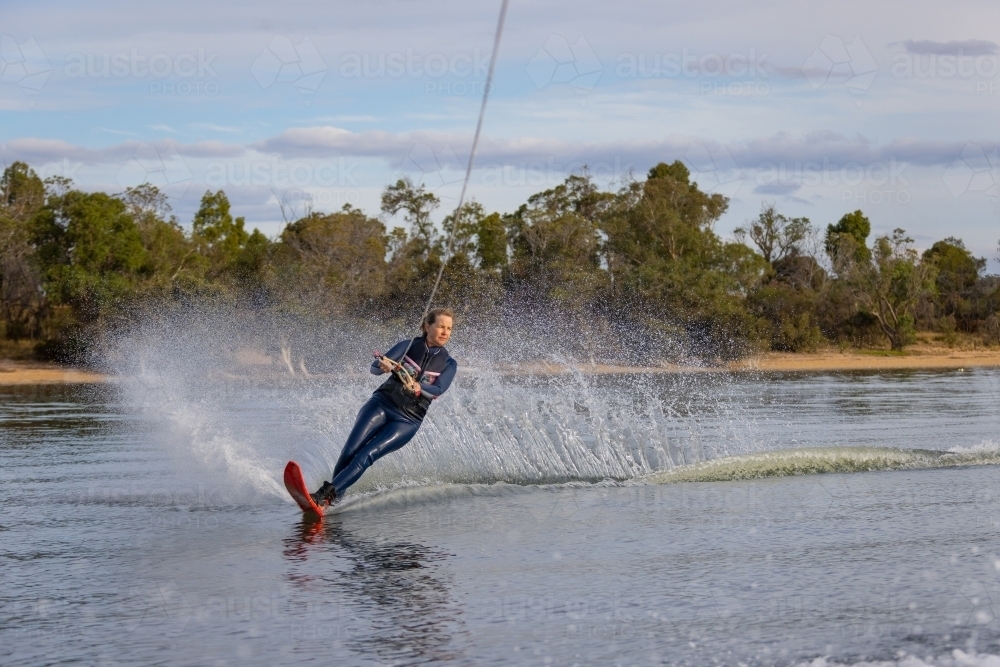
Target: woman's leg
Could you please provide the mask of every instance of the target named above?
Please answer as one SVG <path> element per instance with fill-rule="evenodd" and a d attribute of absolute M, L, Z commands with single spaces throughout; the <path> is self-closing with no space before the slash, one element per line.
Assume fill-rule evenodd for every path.
<path fill-rule="evenodd" d="M 335 477 L 350 464 L 354 457 L 379 433 L 379 429 L 385 425 L 388 418 L 385 409 L 377 399 L 372 398 L 361 407 L 351 432 L 346 441 L 334 470 L 333 476 Z"/>
<path fill-rule="evenodd" d="M 370 441 L 366 444 L 351 458 L 350 462 L 335 475 L 333 482 L 337 497 L 342 497 L 347 488 L 356 482 L 370 465 L 383 456 L 399 449 L 412 439 L 419 427 L 420 423 L 399 419 L 387 422 Z"/>

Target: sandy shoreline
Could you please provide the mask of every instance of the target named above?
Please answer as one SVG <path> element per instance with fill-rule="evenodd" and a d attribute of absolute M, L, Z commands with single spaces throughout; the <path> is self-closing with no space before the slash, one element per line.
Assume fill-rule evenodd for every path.
<path fill-rule="evenodd" d="M 873 372 L 912 369 L 960 369 L 984 367 L 1000 367 L 1000 349 L 954 350 L 934 348 L 910 350 L 903 354 L 891 353 L 876 350 L 868 351 L 851 350 L 844 352 L 829 350 L 812 353 L 767 353 L 719 366 L 692 366 L 666 364 L 659 366 L 640 367 L 621 365 L 583 363 L 572 365 L 548 364 L 532 364 L 504 369 L 509 375 L 579 373 L 583 375 L 625 373 L 648 374 L 705 372 L 840 372 L 864 371 Z"/>
<path fill-rule="evenodd" d="M 1000 349 L 977 349 L 969 350 L 915 347 L 900 355 L 877 351 L 848 351 L 826 350 L 813 353 L 767 353 L 717 367 L 667 365 L 651 367 L 639 367 L 598 364 L 582 364 L 571 366 L 551 364 L 535 364 L 508 370 L 513 374 L 533 373 L 546 374 L 577 373 L 589 374 L 707 372 L 802 372 L 879 371 L 909 369 L 956 369 L 986 367 L 1000 367 Z M 0 385 L 22 385 L 95 383 L 109 381 L 112 377 L 87 370 L 56 365 L 5 361 L 0 360 Z M 234 380 L 249 379 L 242 374 L 225 376 Z M 287 376 L 275 367 L 275 375 Z"/>
<path fill-rule="evenodd" d="M 73 384 L 103 382 L 109 380 L 108 376 L 90 371 L 53 364 L 43 364 L 0 361 L 0 385 L 33 385 L 56 384 Z"/>
<path fill-rule="evenodd" d="M 746 359 L 729 365 L 727 370 L 792 371 L 846 371 L 867 370 L 871 371 L 905 369 L 952 369 L 982 367 L 1000 367 L 1000 349 L 950 350 L 937 348 L 929 350 L 916 348 L 901 355 L 875 351 L 860 352 L 856 351 L 842 352 L 831 350 L 814 353 L 771 353 Z"/>
<path fill-rule="evenodd" d="M 574 367 L 549 365 L 537 366 L 533 370 L 552 373 L 565 372 L 578 372 L 586 374 L 619 373 L 730 372 L 834 372 L 867 371 L 874 372 L 907 369 L 959 369 L 983 367 L 1000 367 L 1000 348 L 968 350 L 933 348 L 919 348 L 915 347 L 902 354 L 874 350 L 868 351 L 849 350 L 843 352 L 831 349 L 812 353 L 782 353 L 770 352 L 720 366 L 694 366 L 666 365 L 654 367 L 640 367 L 580 364 Z"/>

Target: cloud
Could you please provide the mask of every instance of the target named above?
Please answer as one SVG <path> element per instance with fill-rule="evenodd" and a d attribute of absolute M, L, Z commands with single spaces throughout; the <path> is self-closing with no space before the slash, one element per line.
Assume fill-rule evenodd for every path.
<path fill-rule="evenodd" d="M 261 152 L 278 154 L 284 157 L 325 157 L 348 154 L 358 156 L 366 156 L 385 157 L 396 154 L 406 154 L 415 141 L 423 140 L 436 142 L 447 136 L 443 133 L 421 133 L 395 134 L 383 131 L 367 131 L 358 133 L 332 126 L 290 128 L 277 136 L 257 143 L 253 147 Z"/>
<path fill-rule="evenodd" d="M 927 166 L 951 164 L 966 142 L 931 141 L 907 138 L 898 138 L 879 146 L 861 136 L 850 138 L 839 133 L 825 132 L 814 132 L 803 136 L 794 136 L 787 133 L 779 133 L 770 137 L 753 139 L 735 144 L 729 149 L 738 165 L 745 168 L 753 168 L 765 163 L 776 164 L 791 164 L 809 162 L 825 162 L 842 165 L 847 163 L 870 164 L 876 162 L 896 162 Z"/>
<path fill-rule="evenodd" d="M 90 165 L 119 164 L 131 158 L 140 146 L 150 146 L 160 152 L 175 152 L 183 157 L 202 158 L 239 157 L 247 151 L 244 147 L 215 141 L 198 142 L 193 144 L 181 144 L 173 140 L 164 140 L 152 142 L 140 142 L 132 140 L 99 149 L 92 149 L 74 145 L 61 140 L 28 137 L 12 140 L 0 145 L 0 160 L 7 162 L 21 160 L 33 165 L 48 164 L 66 159 Z"/>
<path fill-rule="evenodd" d="M 799 66 L 791 66 L 772 64 L 768 64 L 766 68 L 767 73 L 770 74 L 795 79 L 805 79 L 810 75 L 819 71 L 816 68 L 810 69 Z"/>
<path fill-rule="evenodd" d="M 757 186 L 753 191 L 755 194 L 774 195 L 786 196 L 798 191 L 801 187 L 801 183 L 774 183 Z"/>
<path fill-rule="evenodd" d="M 191 128 L 208 130 L 226 133 L 238 133 L 242 131 L 241 128 L 236 127 L 224 126 L 208 123 L 195 123 L 190 125 Z"/>
<path fill-rule="evenodd" d="M 133 137 L 137 136 L 135 132 L 121 130 L 117 130 L 109 128 L 101 127 L 97 128 L 104 132 L 110 134 Z"/>
<path fill-rule="evenodd" d="M 970 40 L 939 42 L 928 40 L 907 40 L 890 44 L 892 46 L 900 44 L 904 46 L 907 53 L 918 55 L 948 55 L 967 56 L 971 57 L 996 54 L 1000 48 L 996 42 L 981 40 Z"/>
<path fill-rule="evenodd" d="M 242 146 L 233 144 L 226 144 L 222 142 L 214 140 L 209 140 L 187 145 L 177 144 L 177 150 L 179 154 L 188 157 L 198 157 L 202 158 L 209 157 L 215 158 L 226 157 L 240 157 L 246 153 L 246 148 Z"/>
<path fill-rule="evenodd" d="M 77 146 L 61 140 L 33 138 L 14 139 L 0 145 L 0 156 L 6 162 L 20 160 L 33 164 L 43 164 L 66 159 L 87 163 L 110 162 L 101 156 L 108 154 L 109 150 L 97 151 Z M 121 152 L 118 157 L 127 156 L 127 152 Z"/>
<path fill-rule="evenodd" d="M 753 169 L 765 163 L 775 164 L 814 161 L 842 164 L 853 162 L 864 164 L 895 161 L 927 166 L 950 164 L 966 143 L 902 138 L 878 146 L 862 136 L 851 138 L 839 133 L 820 131 L 798 136 L 784 133 L 725 144 L 737 167 Z M 379 131 L 353 132 L 337 127 L 301 127 L 292 129 L 253 145 L 254 150 L 286 157 L 334 157 L 338 156 L 375 157 L 397 160 L 410 153 L 415 145 L 425 145 L 436 151 L 451 147 L 464 160 L 463 152 L 471 142 L 469 134 L 433 132 L 392 133 Z M 481 142 L 476 164 L 495 162 L 579 161 L 583 160 L 631 162 L 650 165 L 660 161 L 680 158 L 694 144 L 717 148 L 721 144 L 697 137 L 671 136 L 654 140 L 630 140 L 589 143 L 527 137 L 508 139 L 484 138 Z M 977 142 L 981 145 L 995 145 L 995 142 Z"/>
<path fill-rule="evenodd" d="M 711 153 L 725 151 L 736 169 L 751 170 L 812 164 L 821 169 L 836 168 L 851 164 L 896 163 L 923 166 L 951 165 L 968 141 L 937 141 L 901 137 L 879 145 L 860 135 L 852 138 L 836 132 L 822 131 L 801 135 L 782 133 L 723 144 L 698 137 L 674 135 L 654 140 L 629 140 L 598 142 L 579 142 L 531 137 L 482 139 L 476 162 L 478 169 L 511 165 L 555 171 L 570 171 L 586 165 L 603 169 L 612 164 L 617 174 L 632 170 L 640 174 L 656 162 L 685 159 L 695 145 Z M 464 166 L 471 139 L 470 134 L 429 131 L 395 133 L 378 130 L 355 132 L 331 126 L 293 128 L 249 146 L 212 140 L 186 144 L 168 139 L 145 143 L 159 151 L 170 151 L 189 159 L 239 158 L 256 153 L 287 159 L 371 158 L 382 160 L 393 169 L 417 148 L 437 154 L 455 154 L 458 163 Z M 39 165 L 67 159 L 89 164 L 119 163 L 134 154 L 140 143 L 132 140 L 99 149 L 86 148 L 55 139 L 21 138 L 0 145 L 0 158 L 9 162 L 16 159 Z M 974 142 L 985 150 L 993 150 L 998 144 L 996 140 Z"/>
<path fill-rule="evenodd" d="M 318 121 L 325 122 L 343 123 L 358 122 L 369 123 L 378 122 L 379 118 L 377 116 L 368 114 L 363 114 L 359 115 L 343 115 L 327 117 L 322 117 L 317 119 Z"/>

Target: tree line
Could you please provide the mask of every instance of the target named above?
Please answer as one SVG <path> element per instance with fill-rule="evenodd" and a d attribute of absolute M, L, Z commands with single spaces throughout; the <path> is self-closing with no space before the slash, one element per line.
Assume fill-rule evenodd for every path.
<path fill-rule="evenodd" d="M 31 340 L 41 357 L 66 358 L 88 341 L 159 309 L 207 302 L 309 320 L 416 321 L 442 264 L 445 274 L 436 303 L 452 305 L 467 325 L 501 333 L 559 323 L 564 348 L 583 358 L 653 364 L 682 355 L 722 361 L 762 350 L 807 351 L 828 344 L 904 349 L 920 330 L 935 331 L 947 338 L 962 333 L 979 337 L 987 344 L 1000 344 L 1000 276 L 984 275 L 986 260 L 974 257 L 956 237 L 942 239 L 920 254 L 902 228 L 871 240 L 871 221 L 858 209 L 821 228 L 806 218 L 789 218 L 766 202 L 758 216 L 736 231 L 736 242 L 723 240 L 713 228 L 730 203 L 723 195 L 703 192 L 680 161 L 660 164 L 614 191 L 601 190 L 585 172 L 533 196 L 511 213 L 489 212 L 474 201 L 434 222 L 442 201 L 434 194 L 404 178 L 384 188 L 379 217 L 348 205 L 333 213 L 309 212 L 290 218 L 276 239 L 247 229 L 222 190 L 206 192 L 189 227 L 179 224 L 164 194 L 148 183 L 114 194 L 81 191 L 61 176 L 42 180 L 27 163 L 14 162 L 0 176 L 0 334 L 5 340 Z M 386 226 L 401 218 L 405 227 Z"/>

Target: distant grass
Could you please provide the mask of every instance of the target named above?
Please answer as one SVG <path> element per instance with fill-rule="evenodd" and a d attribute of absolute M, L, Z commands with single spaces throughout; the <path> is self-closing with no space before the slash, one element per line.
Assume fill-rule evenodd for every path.
<path fill-rule="evenodd" d="M 859 349 L 858 353 L 869 356 L 890 357 L 903 357 L 908 356 L 911 354 L 905 350 L 867 349 Z"/>
<path fill-rule="evenodd" d="M 0 339 L 0 359 L 5 359 L 13 361 L 31 361 L 36 359 L 36 353 L 37 341 L 29 340 L 20 340 L 16 341 L 7 339 Z"/>

